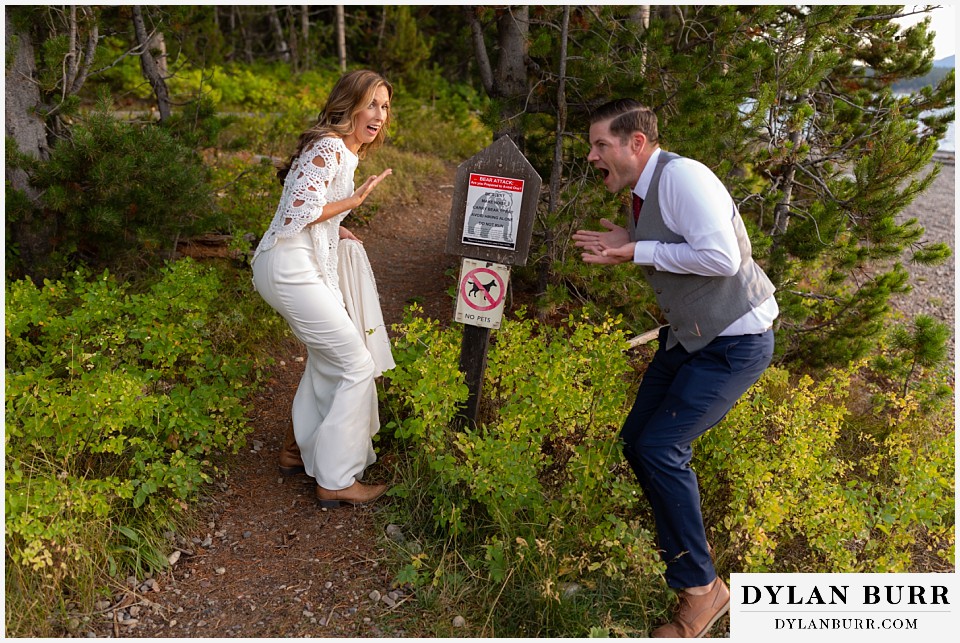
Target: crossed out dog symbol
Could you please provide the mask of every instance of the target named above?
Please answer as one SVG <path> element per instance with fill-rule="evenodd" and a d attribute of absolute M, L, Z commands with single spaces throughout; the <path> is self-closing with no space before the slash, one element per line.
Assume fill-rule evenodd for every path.
<path fill-rule="evenodd" d="M 498 285 L 495 279 L 493 279 L 488 283 L 484 284 L 480 283 L 478 278 L 474 277 L 471 281 L 471 287 L 467 295 L 472 296 L 480 294 L 480 286 L 482 285 L 485 291 L 488 293 L 490 292 L 492 288 Z"/>

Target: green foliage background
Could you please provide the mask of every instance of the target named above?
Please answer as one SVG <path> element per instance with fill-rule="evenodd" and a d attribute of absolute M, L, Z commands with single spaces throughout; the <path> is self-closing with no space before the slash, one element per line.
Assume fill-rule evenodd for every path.
<path fill-rule="evenodd" d="M 897 215 L 933 182 L 929 160 L 953 112 L 953 74 L 907 97 L 892 95 L 891 80 L 927 73 L 931 36 L 922 25 L 900 34 L 870 6 L 700 6 L 654 14 L 648 29 L 638 29 L 630 7 L 571 7 L 568 105 L 555 207 L 538 208 L 533 261 L 515 273 L 515 285 L 536 284 L 536 313 L 516 312 L 493 337 L 480 425 L 467 427 L 455 417 L 466 393 L 457 367 L 460 332 L 413 309 L 393 333 L 398 367 L 386 377 L 380 451 L 396 454 L 390 518 L 409 527 L 410 541 L 390 544 L 397 582 L 416 585 L 418 603 L 431 611 L 484 614 L 479 636 L 644 636 L 671 611 L 645 506 L 615 438 L 650 351 L 625 351 L 626 337 L 661 323 L 654 297 L 628 265 L 602 274 L 584 265 L 566 241 L 573 231 L 616 213 L 620 200 L 600 189 L 585 161 L 585 117 L 590 107 L 614 95 L 640 95 L 658 110 L 665 147 L 705 162 L 728 184 L 744 215 L 757 257 L 779 285 L 778 363 L 697 447 L 705 511 L 720 574 L 736 571 L 945 571 L 954 567 L 953 371 L 946 366 L 951 329 L 925 316 L 897 323 L 889 312 L 889 296 L 905 290 L 909 262 L 942 262 L 950 253 L 942 246 L 921 244 L 922 227 Z M 7 138 L 7 166 L 28 172 L 40 200 L 6 186 L 6 633 L 25 637 L 66 634 L 69 602 L 88 612 L 111 578 L 165 569 L 169 533 L 188 528 L 197 495 L 223 472 L 222 456 L 243 446 L 247 402 L 287 327 L 252 293 L 245 261 L 280 198 L 273 164 L 288 155 L 339 76 L 330 24 L 319 20 L 292 63 L 243 59 L 234 34 L 219 30 L 213 7 L 151 7 L 145 11 L 178 47 L 168 85 L 179 108 L 163 125 L 142 120 L 152 96 L 135 58 L 119 59 L 129 47 L 129 7 L 92 7 L 78 27 L 104 26 L 95 61 L 103 70 L 80 95 L 63 93 L 60 64 L 69 48 L 60 11 L 22 6 L 11 13 L 15 25 L 37 29 L 41 110 L 57 140 L 49 159 L 27 157 Z M 391 144 L 363 166 L 396 171 L 358 215 L 371 220 L 385 204 L 415 204 L 426 186 L 487 145 L 506 117 L 522 131 L 522 149 L 544 177 L 554 175 L 556 56 L 562 7 L 533 7 L 525 96 L 489 96 L 476 81 L 469 17 L 458 7 L 350 7 L 351 65 L 382 68 L 397 87 Z M 228 234 L 232 257 L 207 264 L 171 259 L 179 239 L 200 232 Z M 35 265 L 22 251 L 23 230 L 49 223 L 50 251 Z M 493 53 L 504 8 L 483 7 L 474 15 Z M 239 7 L 242 26 L 264 31 L 266 8 Z M 433 617 L 421 627 L 430 636 L 457 635 Z M 825 133 L 811 142 L 801 131 Z"/>

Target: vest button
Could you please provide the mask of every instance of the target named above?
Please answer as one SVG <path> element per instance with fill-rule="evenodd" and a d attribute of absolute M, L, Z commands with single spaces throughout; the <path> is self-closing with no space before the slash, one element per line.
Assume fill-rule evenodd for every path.
<path fill-rule="evenodd" d="M 657 288 L 655 291 L 656 294 L 662 294 L 663 290 L 662 288 Z"/>
<path fill-rule="evenodd" d="M 650 267 L 649 266 L 646 270 L 648 275 L 653 275 L 655 271 L 654 268 Z"/>
<path fill-rule="evenodd" d="M 672 329 L 676 332 L 680 331 L 679 330 L 679 327 L 677 326 L 673 326 Z"/>
<path fill-rule="evenodd" d="M 664 314 L 669 314 L 670 312 L 670 308 L 668 307 L 666 308 L 664 308 L 663 311 Z"/>

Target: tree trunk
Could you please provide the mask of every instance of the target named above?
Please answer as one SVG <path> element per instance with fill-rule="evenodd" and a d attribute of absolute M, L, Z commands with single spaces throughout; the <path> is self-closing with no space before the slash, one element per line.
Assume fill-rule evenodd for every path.
<path fill-rule="evenodd" d="M 388 9 L 386 5 L 383 5 L 381 12 L 380 24 L 378 30 L 377 48 L 378 50 L 382 49 L 385 36 L 386 27 L 388 19 Z"/>
<path fill-rule="evenodd" d="M 477 7 L 471 6 L 465 6 L 464 10 L 471 29 L 472 41 L 479 73 L 483 87 L 489 96 L 494 96 L 495 88 L 492 68 L 486 46 L 482 26 L 477 17 Z"/>
<path fill-rule="evenodd" d="M 243 60 L 248 64 L 253 64 L 254 60 L 253 47 L 253 38 L 248 27 L 247 21 L 241 7 L 234 5 L 231 10 L 231 32 L 236 29 L 242 41 L 243 53 Z"/>
<path fill-rule="evenodd" d="M 301 49 L 298 36 L 298 30 L 296 22 L 295 10 L 294 6 L 288 6 L 286 12 L 287 32 L 289 35 L 289 57 L 293 70 L 298 73 L 303 69 L 303 61 Z"/>
<path fill-rule="evenodd" d="M 775 206 L 774 213 L 774 223 L 772 233 L 776 244 L 778 238 L 787 232 L 791 215 L 791 209 L 792 195 L 797 167 L 796 163 L 792 161 L 785 165 L 779 183 L 783 188 L 783 196 L 780 202 Z M 796 146 L 800 140 L 800 130 L 794 130 L 790 135 L 791 142 Z"/>
<path fill-rule="evenodd" d="M 309 5 L 300 5 L 300 20 L 301 42 L 302 55 L 304 63 L 304 67 L 308 69 L 313 66 L 312 53 L 309 41 L 310 22 L 309 13 Z"/>
<path fill-rule="evenodd" d="M 37 160 L 45 160 L 49 157 L 50 146 L 44 121 L 37 114 L 41 104 L 41 95 L 36 81 L 37 69 L 34 43 L 29 31 L 15 31 L 7 8 L 5 12 L 5 35 L 8 59 L 5 71 L 5 136 L 14 142 L 19 152 Z M 51 256 L 56 232 L 56 218 L 44 214 L 43 208 L 35 207 L 32 212 L 22 213 L 20 220 L 11 220 L 8 213 L 6 228 L 8 235 L 6 243 L 15 245 L 19 251 L 20 265 L 38 280 L 49 276 L 35 270 Z M 27 172 L 15 166 L 7 156 L 5 166 L 5 177 L 8 187 L 22 192 L 32 204 L 39 205 L 39 193 L 30 184 Z M 7 266 L 8 272 L 14 266 Z"/>
<path fill-rule="evenodd" d="M 529 90 L 526 64 L 528 48 L 529 20 L 529 6 L 512 6 L 503 11 L 497 22 L 499 53 L 494 81 L 496 95 L 504 99 L 501 114 L 501 126 L 494 134 L 494 139 L 508 134 L 522 151 L 523 130 L 518 118 L 524 111 L 523 104 Z"/>
<path fill-rule="evenodd" d="M 560 185 L 562 174 L 563 148 L 563 138 L 565 131 L 567 118 L 566 79 L 567 57 L 570 11 L 569 5 L 564 5 L 563 14 L 560 34 L 557 89 L 557 110 L 556 133 L 553 162 L 551 173 L 548 210 L 552 213 L 557 209 L 559 202 Z"/>
<path fill-rule="evenodd" d="M 563 143 L 567 119 L 566 74 L 568 49 L 570 6 L 564 5 L 560 37 L 560 48 L 558 65 L 557 110 L 554 153 L 549 186 L 548 216 L 552 216 L 559 206 L 563 167 Z M 538 270 L 538 295 L 544 296 L 551 279 L 550 268 L 553 261 L 555 240 L 554 227 L 548 223 L 545 227 L 544 254 L 539 263 Z M 545 307 L 539 307 L 539 311 L 544 311 Z"/>
<path fill-rule="evenodd" d="M 489 96 L 500 101 L 500 124 L 493 134 L 494 141 L 507 134 L 523 151 L 523 129 L 519 118 L 526 110 L 526 104 L 529 97 L 529 85 L 527 69 L 528 60 L 529 6 L 510 6 L 498 9 L 497 28 L 498 56 L 495 70 L 491 65 L 484 38 L 483 28 L 477 16 L 478 6 L 466 6 L 465 11 L 470 26 L 476 61 L 484 88 Z"/>
<path fill-rule="evenodd" d="M 650 16 L 651 12 L 650 5 L 637 5 L 631 13 L 631 19 L 636 23 L 639 28 L 641 33 L 645 32 L 649 27 Z"/>
<path fill-rule="evenodd" d="M 649 28 L 651 13 L 650 5 L 638 5 L 631 14 L 631 18 L 637 26 L 637 35 L 640 36 L 646 33 Z M 640 63 L 642 67 L 646 67 L 646 47 L 641 51 Z"/>
<path fill-rule="evenodd" d="M 792 151 L 790 161 L 783 166 L 779 185 L 782 186 L 783 197 L 774 209 L 774 224 L 771 234 L 774 238 L 774 243 L 778 244 L 780 237 L 787 232 L 791 215 L 791 207 L 793 196 L 793 191 L 797 169 L 796 151 L 800 149 L 803 139 L 802 128 L 792 125 L 789 136 Z M 810 103 L 810 91 L 804 91 L 799 98 L 798 104 L 805 104 Z M 811 66 L 813 63 L 812 54 L 807 56 Z"/>
<path fill-rule="evenodd" d="M 278 15 L 276 5 L 270 5 L 268 12 L 268 19 L 274 35 L 275 41 L 275 50 L 281 61 L 290 62 L 290 50 L 286 40 L 281 22 Z"/>
<path fill-rule="evenodd" d="M 345 32 L 345 12 L 344 5 L 335 5 L 337 50 L 339 63 L 341 72 L 345 72 L 347 67 L 347 58 Z"/>
<path fill-rule="evenodd" d="M 167 51 L 163 34 L 161 31 L 157 30 L 150 36 L 149 46 L 150 50 L 159 52 L 155 58 L 159 72 L 162 78 L 169 78 L 167 60 Z"/>
<path fill-rule="evenodd" d="M 37 70 L 33 40 L 29 32 L 15 32 L 7 10 L 5 18 L 5 36 L 9 54 L 15 43 L 16 50 L 12 52 L 13 58 L 8 61 L 5 76 L 5 132 L 7 137 L 14 140 L 19 151 L 36 159 L 45 160 L 49 154 L 49 146 L 44 121 L 36 114 L 41 102 L 40 90 L 36 82 Z M 11 177 L 11 171 L 8 164 L 6 178 L 16 188 L 25 192 L 35 200 L 36 195 L 26 181 L 26 174 L 19 170 L 14 170 L 15 177 Z"/>
<path fill-rule="evenodd" d="M 169 93 L 159 66 L 150 49 L 151 38 L 147 33 L 140 5 L 134 5 L 132 9 L 133 13 L 133 20 L 138 46 L 141 50 L 140 56 L 141 68 L 145 77 L 153 89 L 156 97 L 161 123 L 169 119 L 172 114 Z"/>

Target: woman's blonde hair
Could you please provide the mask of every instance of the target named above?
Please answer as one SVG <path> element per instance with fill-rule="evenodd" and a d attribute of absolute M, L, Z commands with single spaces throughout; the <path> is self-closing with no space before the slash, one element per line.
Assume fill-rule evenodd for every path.
<path fill-rule="evenodd" d="M 286 164 L 280 167 L 277 175 L 282 183 L 293 162 L 307 147 L 323 137 L 332 136 L 343 138 L 355 132 L 356 115 L 370 104 L 378 88 L 385 87 L 388 93 L 388 97 L 392 100 L 393 86 L 378 73 L 368 70 L 358 70 L 343 75 L 334 86 L 316 123 L 299 137 L 297 148 Z M 375 150 L 383 144 L 391 118 L 391 113 L 388 109 L 385 121 L 372 142 L 362 144 L 357 154 L 362 160 L 369 151 Z"/>

